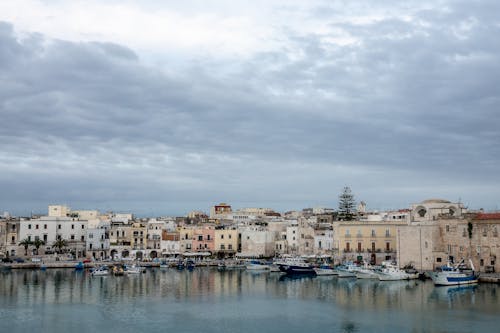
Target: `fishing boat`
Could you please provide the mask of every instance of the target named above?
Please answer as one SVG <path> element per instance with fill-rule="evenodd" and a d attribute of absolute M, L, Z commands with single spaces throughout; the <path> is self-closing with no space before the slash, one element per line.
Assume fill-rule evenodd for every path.
<path fill-rule="evenodd" d="M 442 286 L 473 284 L 478 283 L 479 275 L 474 272 L 474 267 L 471 261 L 469 259 L 472 270 L 468 270 L 463 267 L 464 262 L 463 258 L 460 263 L 454 266 L 449 263 L 447 265 L 439 267 L 436 271 L 429 273 L 429 274 L 435 285 Z"/>
<path fill-rule="evenodd" d="M 296 274 L 299 275 L 316 275 L 316 271 L 314 270 L 314 266 L 306 262 L 302 258 L 296 257 L 292 257 L 290 258 L 286 258 L 283 260 L 275 262 L 278 266 L 281 271 L 287 274 L 292 275 Z"/>
<path fill-rule="evenodd" d="M 81 261 L 76 264 L 75 265 L 75 270 L 83 270 L 84 268 L 84 263 Z"/>

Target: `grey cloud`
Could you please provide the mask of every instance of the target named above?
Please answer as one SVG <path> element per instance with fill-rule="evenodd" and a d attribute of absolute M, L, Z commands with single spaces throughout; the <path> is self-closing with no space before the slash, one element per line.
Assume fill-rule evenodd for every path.
<path fill-rule="evenodd" d="M 172 75 L 142 64 L 139 56 L 124 46 L 108 43 L 77 43 L 55 40 L 43 44 L 43 36 L 35 35 L 23 40 L 17 39 L 10 24 L 0 24 L 0 66 L 3 70 L 0 111 L 5 126 L 0 130 L 0 185 L 15 190 L 5 202 L 17 202 L 24 197 L 30 202 L 68 200 L 77 203 L 93 197 L 105 206 L 112 202 L 122 206 L 145 207 L 149 201 L 156 212 L 177 202 L 187 211 L 193 203 L 206 205 L 218 200 L 253 203 L 274 202 L 280 209 L 300 208 L 301 203 L 330 202 L 334 207 L 338 193 L 344 184 L 352 184 L 360 199 L 377 202 L 378 208 L 403 205 L 426 196 L 451 195 L 479 198 L 497 197 L 496 168 L 500 154 L 498 125 L 499 43 L 495 40 L 499 27 L 494 17 L 482 9 L 448 4 L 449 11 L 413 11 L 411 21 L 394 18 L 363 24 L 335 21 L 334 26 L 360 41 L 354 45 L 340 46 L 325 41 L 325 34 L 302 34 L 288 29 L 288 45 L 281 50 L 259 54 L 244 63 L 234 61 L 228 64 L 209 60 L 196 63 L 187 71 L 168 70 Z M 456 27 L 471 16 L 478 22 L 462 35 L 456 33 Z M 25 194 L 30 183 L 37 189 Z"/>

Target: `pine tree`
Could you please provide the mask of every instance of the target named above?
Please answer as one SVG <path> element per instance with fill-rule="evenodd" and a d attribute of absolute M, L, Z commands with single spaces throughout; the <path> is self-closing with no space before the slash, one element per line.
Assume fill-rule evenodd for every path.
<path fill-rule="evenodd" d="M 339 196 L 339 201 L 338 220 L 349 221 L 354 219 L 355 211 L 355 204 L 354 196 L 351 191 L 350 187 L 345 186 L 342 192 Z"/>

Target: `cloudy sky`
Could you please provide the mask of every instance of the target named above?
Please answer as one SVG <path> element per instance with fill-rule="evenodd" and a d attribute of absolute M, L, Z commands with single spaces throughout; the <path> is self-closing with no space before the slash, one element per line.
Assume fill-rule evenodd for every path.
<path fill-rule="evenodd" d="M 95 209 L 136 212 L 140 215 L 184 214 L 193 209 L 208 210 L 214 203 L 227 202 L 236 207 L 272 207 L 279 211 L 314 206 L 338 206 L 338 195 L 346 185 L 372 209 L 406 208 L 411 203 L 435 197 L 462 201 L 471 208 L 499 209 L 500 199 L 500 1 L 368 1 L 230 1 L 91 1 L 12 0 L 0 2 L 0 209 L 23 215 L 32 211 L 45 213 L 47 204 L 64 203 L 76 209 Z"/>

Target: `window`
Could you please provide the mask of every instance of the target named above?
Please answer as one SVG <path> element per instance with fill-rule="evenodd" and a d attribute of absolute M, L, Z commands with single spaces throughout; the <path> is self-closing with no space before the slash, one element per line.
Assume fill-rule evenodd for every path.
<path fill-rule="evenodd" d="M 320 240 L 318 243 L 318 247 L 321 249 L 322 248 L 322 244 Z"/>
<path fill-rule="evenodd" d="M 59 223 L 58 227 L 59 231 L 61 229 L 61 225 Z"/>
<path fill-rule="evenodd" d="M 88 236 L 89 239 L 92 239 L 93 238 L 93 234 L 91 232 Z"/>
<path fill-rule="evenodd" d="M 43 241 L 46 243 L 48 239 L 48 235 L 46 234 L 44 234 L 43 237 Z"/>
<path fill-rule="evenodd" d="M 293 230 L 293 234 L 295 234 L 295 230 Z"/>
<path fill-rule="evenodd" d="M 228 249 L 231 250 L 232 250 L 232 244 L 228 244 Z M 280 246 L 281 248 L 281 245 Z"/>
<path fill-rule="evenodd" d="M 70 238 L 72 240 L 76 239 L 75 238 L 75 235 L 71 235 Z"/>
<path fill-rule="evenodd" d="M 221 239 L 224 239 L 224 234 L 221 234 Z"/>
<path fill-rule="evenodd" d="M 483 228 L 483 237 L 486 237 L 487 235 L 487 229 L 485 228 Z"/>
<path fill-rule="evenodd" d="M 307 241 L 305 244 L 305 247 L 309 247 L 309 243 Z"/>
<path fill-rule="evenodd" d="M 15 236 L 12 236 L 11 239 L 11 243 L 15 243 Z"/>
<path fill-rule="evenodd" d="M 386 251 L 389 252 L 390 250 L 390 242 L 386 242 Z"/>
<path fill-rule="evenodd" d="M 301 238 L 304 239 L 304 234 L 301 234 Z"/>
<path fill-rule="evenodd" d="M 37 223 L 35 226 L 35 229 L 39 229 L 39 225 Z"/>
<path fill-rule="evenodd" d="M 228 238 L 231 239 L 231 234 L 230 235 L 229 233 Z"/>
<path fill-rule="evenodd" d="M 89 245 L 89 249 L 92 250 L 93 245 L 91 242 Z"/>
<path fill-rule="evenodd" d="M 374 229 L 371 230 L 371 235 L 372 237 L 376 237 L 376 234 Z"/>
<path fill-rule="evenodd" d="M 29 224 L 28 227 L 28 229 L 31 229 L 31 224 Z"/>
<path fill-rule="evenodd" d="M 386 235 L 386 237 L 390 237 L 390 230 L 388 229 L 386 229 L 385 237 Z"/>
<path fill-rule="evenodd" d="M 465 237 L 466 237 L 467 233 L 466 235 L 466 230 L 467 229 L 463 228 L 462 236 Z"/>
<path fill-rule="evenodd" d="M 210 235 L 207 235 L 207 240 L 210 240 Z"/>
<path fill-rule="evenodd" d="M 350 252 L 350 243 L 348 242 L 346 242 L 346 252 Z"/>
<path fill-rule="evenodd" d="M 31 236 L 28 236 L 28 241 L 32 242 L 31 241 Z"/>
<path fill-rule="evenodd" d="M 47 229 L 47 224 L 44 224 L 44 229 Z"/>
<path fill-rule="evenodd" d="M 85 225 L 81 225 L 81 229 L 85 229 Z"/>
<path fill-rule="evenodd" d="M 446 232 L 449 232 L 450 230 L 450 229 L 449 225 L 446 225 Z"/>
<path fill-rule="evenodd" d="M 427 250 L 428 247 L 428 243 L 429 242 L 425 241 L 424 246 Z"/>
<path fill-rule="evenodd" d="M 436 258 L 436 262 L 442 262 L 442 258 L 438 257 Z"/>
<path fill-rule="evenodd" d="M 371 244 L 371 248 L 372 252 L 375 252 L 376 250 L 375 246 L 375 242 L 372 242 Z"/>
<path fill-rule="evenodd" d="M 345 236 L 350 236 L 350 231 L 351 230 L 347 229 L 346 230 Z"/>
<path fill-rule="evenodd" d="M 223 244 L 221 244 L 220 247 L 221 250 L 225 250 L 225 245 Z"/>
<path fill-rule="evenodd" d="M 203 239 L 203 235 L 198 235 L 198 241 L 202 241 Z"/>
<path fill-rule="evenodd" d="M 74 224 L 72 224 L 71 227 L 71 229 L 74 229 Z"/>
<path fill-rule="evenodd" d="M 424 217 L 426 213 L 426 210 L 423 208 L 422 208 L 418 210 L 418 214 L 420 217 Z"/>
<path fill-rule="evenodd" d="M 362 246 L 361 242 L 358 242 L 358 252 L 361 252 L 362 250 L 361 246 Z"/>

